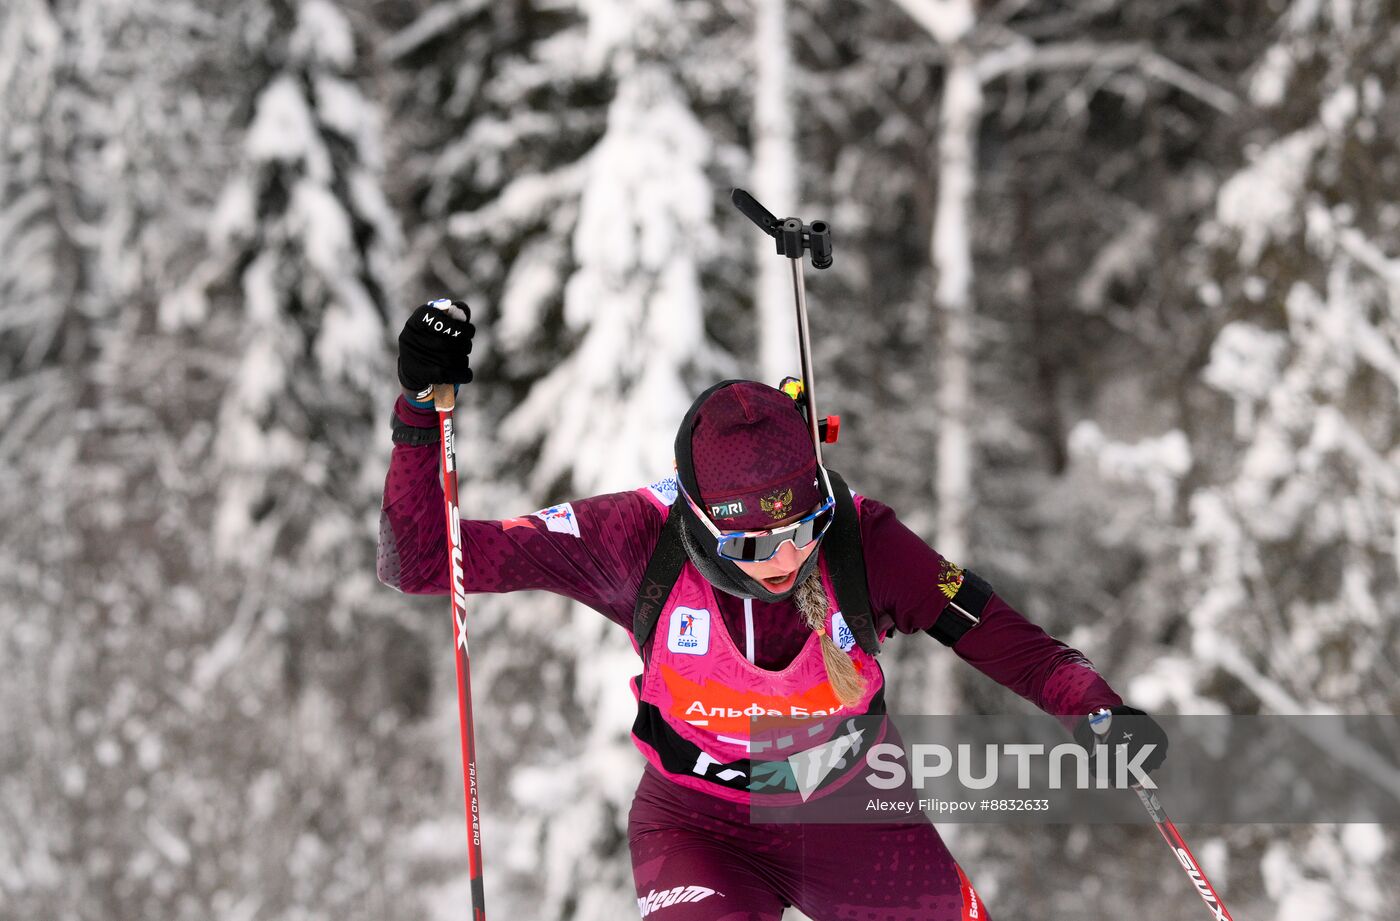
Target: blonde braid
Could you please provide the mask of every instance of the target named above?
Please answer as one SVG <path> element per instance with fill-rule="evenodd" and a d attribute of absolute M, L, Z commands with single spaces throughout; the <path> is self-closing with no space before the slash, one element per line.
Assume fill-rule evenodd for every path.
<path fill-rule="evenodd" d="M 798 588 L 794 595 L 794 599 L 804 623 L 821 637 L 823 660 L 828 679 L 842 706 L 851 706 L 859 702 L 864 695 L 866 682 L 856 669 L 854 661 L 835 644 L 824 628 L 828 609 L 828 598 L 819 573 L 814 572 Z"/>

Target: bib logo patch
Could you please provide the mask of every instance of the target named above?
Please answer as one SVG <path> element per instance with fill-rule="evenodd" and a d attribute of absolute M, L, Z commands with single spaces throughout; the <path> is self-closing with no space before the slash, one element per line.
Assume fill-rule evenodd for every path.
<path fill-rule="evenodd" d="M 837 646 L 844 652 L 849 652 L 856 644 L 856 638 L 840 612 L 832 614 L 831 636 Z"/>
<path fill-rule="evenodd" d="M 678 479 L 674 475 L 649 485 L 647 488 L 656 499 L 664 506 L 671 506 L 678 497 Z"/>
<path fill-rule="evenodd" d="M 667 647 L 673 653 L 693 655 L 705 655 L 708 651 L 710 636 L 710 614 L 708 610 L 679 606 L 673 610 L 670 618 Z"/>
<path fill-rule="evenodd" d="M 579 525 L 571 504 L 566 502 L 561 505 L 554 506 L 535 512 L 533 516 L 543 521 L 548 531 L 563 534 L 568 534 L 576 538 L 580 537 Z"/>

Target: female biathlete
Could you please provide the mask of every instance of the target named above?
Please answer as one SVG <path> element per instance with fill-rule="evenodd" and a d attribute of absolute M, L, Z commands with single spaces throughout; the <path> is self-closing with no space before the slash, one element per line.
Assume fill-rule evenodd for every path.
<path fill-rule="evenodd" d="M 703 392 L 686 415 L 676 437 L 676 476 L 630 491 L 579 499 L 508 520 L 463 520 L 466 592 L 552 591 L 586 604 L 629 632 L 643 662 L 632 684 L 639 708 L 632 736 L 647 761 L 630 811 L 628 833 L 640 916 L 665 921 L 776 921 L 790 904 L 817 921 L 988 921 L 987 910 L 931 823 L 919 812 L 907 822 L 840 825 L 751 823 L 750 798 L 797 797 L 791 773 L 760 773 L 748 735 L 752 713 L 814 718 L 884 712 L 883 674 L 873 654 L 891 634 L 930 633 L 978 670 L 1068 723 L 1078 721 L 1076 736 L 1087 739 L 1086 715 L 1102 707 L 1136 717 L 1130 746 L 1157 744 L 1147 769 L 1160 762 L 1166 741 L 1156 723 L 1124 703 L 1084 656 L 1027 621 L 977 577 L 939 556 L 877 500 L 850 493 L 838 477 L 818 465 L 807 420 L 791 395 L 753 381 L 725 381 Z M 460 318 L 429 304 L 415 310 L 400 335 L 399 376 L 405 391 L 394 407 L 394 442 L 383 502 L 378 567 L 380 581 L 405 593 L 447 594 L 449 577 L 431 385 L 470 382 L 469 355 L 473 330 L 465 304 L 455 302 Z"/>

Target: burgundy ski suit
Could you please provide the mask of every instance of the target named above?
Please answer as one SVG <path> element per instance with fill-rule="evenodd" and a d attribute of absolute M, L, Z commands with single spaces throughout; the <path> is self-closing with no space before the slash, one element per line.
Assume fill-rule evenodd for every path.
<path fill-rule="evenodd" d="M 651 764 L 645 764 L 630 812 L 628 832 L 640 915 L 663 921 L 774 921 L 792 904 L 817 921 L 988 921 L 988 913 L 931 823 L 921 815 L 908 822 L 863 825 L 753 824 L 747 806 L 678 785 Z M 630 632 L 636 594 L 665 518 L 661 506 L 645 488 L 578 500 L 514 519 L 462 521 L 467 593 L 539 589 L 561 594 L 589 606 Z M 994 595 L 980 622 L 951 647 L 960 658 L 1049 713 L 1071 720 L 1123 702 L 1080 652 L 1053 638 Z M 378 575 L 382 582 L 406 593 L 447 594 L 449 577 L 437 444 L 395 445 L 385 487 L 379 539 Z M 863 497 L 860 521 L 871 607 L 879 633 L 915 634 L 933 625 L 948 601 L 935 583 L 945 561 L 876 500 Z M 718 618 L 738 649 L 751 651 L 752 664 L 779 671 L 791 663 L 811 635 L 791 603 L 753 603 L 747 618 L 743 600 L 717 591 Z M 436 427 L 435 412 L 415 408 L 400 398 L 394 409 L 402 423 L 421 428 Z M 943 649 L 925 637 L 932 656 Z"/>

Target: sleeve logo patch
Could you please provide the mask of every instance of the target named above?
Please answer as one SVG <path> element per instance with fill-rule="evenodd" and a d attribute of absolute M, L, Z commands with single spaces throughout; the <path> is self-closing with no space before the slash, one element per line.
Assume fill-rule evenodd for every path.
<path fill-rule="evenodd" d="M 844 652 L 850 652 L 856 644 L 856 638 L 840 612 L 832 614 L 831 635 L 837 646 Z"/>
<path fill-rule="evenodd" d="M 671 476 L 646 487 L 658 501 L 666 506 L 672 505 L 678 497 L 678 482 L 677 477 Z"/>
<path fill-rule="evenodd" d="M 964 579 L 964 570 L 946 559 L 941 561 L 937 582 L 938 588 L 943 595 L 950 600 L 954 598 L 963 585 Z"/>
<path fill-rule="evenodd" d="M 553 506 L 533 513 L 533 517 L 537 518 L 544 522 L 548 531 L 556 533 L 568 534 L 576 538 L 581 538 L 577 519 L 571 504 L 566 502 L 560 505 Z"/>
<path fill-rule="evenodd" d="M 710 629 L 710 614 L 708 610 L 678 606 L 671 612 L 668 634 L 667 648 L 674 653 L 694 655 L 703 655 L 708 652 Z"/>

